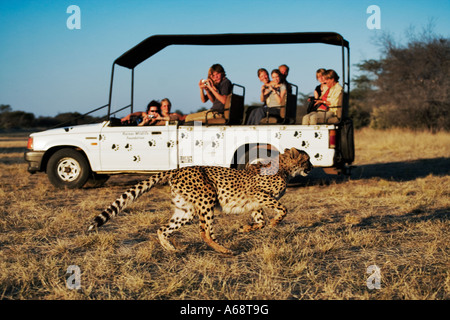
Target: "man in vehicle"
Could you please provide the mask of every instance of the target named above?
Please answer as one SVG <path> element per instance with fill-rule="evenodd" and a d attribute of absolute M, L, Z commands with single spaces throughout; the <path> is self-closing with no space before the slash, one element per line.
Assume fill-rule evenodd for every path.
<path fill-rule="evenodd" d="M 226 76 L 224 68 L 219 64 L 213 64 L 208 73 L 208 78 L 205 80 L 200 80 L 199 84 L 201 101 L 205 104 L 208 100 L 212 102 L 212 106 L 210 110 L 194 113 L 187 116 L 185 120 L 186 122 L 195 121 L 205 121 L 205 119 L 222 118 L 227 97 L 232 92 L 232 83 Z"/>
<path fill-rule="evenodd" d="M 157 122 L 157 118 L 161 115 L 159 115 L 160 103 L 157 101 L 153 100 L 148 104 L 146 112 L 138 111 L 130 114 L 122 118 L 121 121 L 124 124 L 130 124 L 134 125 L 143 126 L 153 125 Z"/>

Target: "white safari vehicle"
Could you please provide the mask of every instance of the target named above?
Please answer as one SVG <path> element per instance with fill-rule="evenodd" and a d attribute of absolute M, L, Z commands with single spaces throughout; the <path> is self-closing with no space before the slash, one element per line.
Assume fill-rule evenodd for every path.
<path fill-rule="evenodd" d="M 349 174 L 349 168 L 354 159 L 354 149 L 352 120 L 347 117 L 348 109 L 349 77 L 349 44 L 340 34 L 321 32 L 313 33 L 224 34 L 210 35 L 157 35 L 148 38 L 131 49 L 115 60 L 112 67 L 109 103 L 89 113 L 107 108 L 107 121 L 95 124 L 67 126 L 31 134 L 28 143 L 28 149 L 25 153 L 29 173 L 46 172 L 51 183 L 56 187 L 81 188 L 87 183 L 102 185 L 111 174 L 150 173 L 195 165 L 210 165 L 230 167 L 241 169 L 248 163 L 269 159 L 285 149 L 293 147 L 306 151 L 310 156 L 313 166 L 324 168 L 325 172 Z M 287 44 L 290 43 L 321 43 L 342 47 L 342 75 L 344 91 L 343 107 L 338 111 L 338 116 L 326 124 L 316 125 L 302 125 L 296 123 L 297 105 L 297 87 L 292 83 L 293 90 L 288 96 L 286 107 L 281 110 L 279 118 L 266 117 L 259 125 L 244 125 L 244 108 L 245 88 L 235 83 L 225 105 L 225 117 L 201 124 L 200 122 L 190 123 L 167 122 L 165 126 L 124 126 L 114 115 L 121 110 L 128 109 L 133 113 L 134 70 L 139 64 L 166 47 L 172 45 L 227 45 L 250 44 Z M 111 100 L 115 66 L 131 69 L 131 104 L 115 111 L 111 110 Z"/>

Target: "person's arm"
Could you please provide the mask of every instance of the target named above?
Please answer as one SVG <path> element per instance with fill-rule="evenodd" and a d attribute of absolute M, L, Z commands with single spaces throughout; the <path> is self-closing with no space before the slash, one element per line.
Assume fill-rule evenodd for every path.
<path fill-rule="evenodd" d="M 137 125 L 139 126 L 143 126 L 152 125 L 158 121 L 157 118 L 151 118 L 147 116 L 144 116 L 143 120 Z"/>
<path fill-rule="evenodd" d="M 179 115 L 176 113 L 171 113 L 167 116 L 162 116 L 158 115 L 155 119 L 159 121 L 161 120 L 164 121 L 179 120 Z"/>
<path fill-rule="evenodd" d="M 170 114 L 169 115 L 169 119 L 167 120 L 178 120 L 180 119 L 180 115 L 177 113 L 172 113 Z"/>
<path fill-rule="evenodd" d="M 204 103 L 208 101 L 208 95 L 204 92 L 208 93 L 208 89 L 202 79 L 201 81 L 200 79 L 199 84 L 200 92 L 200 96 L 202 103 Z"/>
<path fill-rule="evenodd" d="M 226 104 L 227 96 L 231 93 L 232 89 L 232 85 L 230 81 L 229 80 L 225 78 L 219 85 L 220 87 L 220 91 L 214 86 L 209 85 L 208 87 L 209 87 L 213 95 L 213 99 L 209 98 L 213 101 L 218 100 L 224 105 Z"/>
<path fill-rule="evenodd" d="M 136 116 L 143 117 L 147 114 L 144 112 L 139 111 L 132 113 L 122 118 L 121 119 L 122 122 L 127 121 L 129 121 L 132 116 Z"/>
<path fill-rule="evenodd" d="M 268 90 L 268 85 L 264 84 L 263 84 L 261 88 L 261 93 L 260 98 L 261 102 L 264 102 L 265 103 L 268 96 L 269 96 L 270 92 L 269 88 Z"/>
<path fill-rule="evenodd" d="M 215 99 L 219 100 L 221 103 L 225 105 L 227 97 L 227 95 L 221 95 L 217 89 L 216 87 L 212 86 L 210 92 L 214 95 L 213 99 L 210 98 L 211 101 L 215 101 Z"/>
<path fill-rule="evenodd" d="M 216 99 L 217 88 L 213 85 L 211 85 L 211 80 L 210 82 L 209 78 L 205 85 L 205 89 L 207 98 L 208 101 L 208 99 L 212 102 L 214 102 Z M 220 98 L 219 101 L 221 101 Z"/>
<path fill-rule="evenodd" d="M 341 86 L 337 84 L 336 84 L 330 91 L 328 95 L 327 100 L 325 103 L 329 106 L 342 106 L 343 94 L 343 90 Z"/>
<path fill-rule="evenodd" d="M 273 93 L 277 102 L 277 104 L 281 106 L 284 105 L 285 99 L 287 92 L 286 87 L 284 86 L 280 86 L 280 91 L 278 92 L 272 88 Z"/>

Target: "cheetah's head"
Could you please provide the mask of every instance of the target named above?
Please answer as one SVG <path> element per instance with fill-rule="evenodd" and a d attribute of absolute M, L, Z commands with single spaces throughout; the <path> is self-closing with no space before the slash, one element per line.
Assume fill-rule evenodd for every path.
<path fill-rule="evenodd" d="M 285 170 L 289 173 L 290 177 L 294 177 L 299 175 L 306 176 L 313 168 L 312 164 L 311 164 L 309 155 L 305 151 L 299 150 L 295 148 L 285 149 L 282 159 L 280 159 Z"/>

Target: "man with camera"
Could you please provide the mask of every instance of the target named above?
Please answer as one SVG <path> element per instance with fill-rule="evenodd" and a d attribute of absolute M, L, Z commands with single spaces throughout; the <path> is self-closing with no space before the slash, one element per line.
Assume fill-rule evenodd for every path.
<path fill-rule="evenodd" d="M 159 113 L 160 103 L 157 101 L 153 100 L 148 104 L 146 112 L 138 111 L 130 114 L 126 116 L 121 119 L 122 124 L 127 125 L 132 125 L 145 126 L 154 125 L 158 120 L 156 119 L 160 117 Z"/>
<path fill-rule="evenodd" d="M 186 122 L 193 121 L 204 121 L 206 116 L 207 119 L 222 118 L 227 97 L 232 92 L 232 83 L 226 76 L 224 68 L 219 64 L 215 64 L 209 69 L 208 78 L 199 82 L 200 94 L 201 101 L 205 104 L 208 100 L 212 102 L 212 106 L 210 110 L 195 113 L 188 115 L 185 120 Z"/>
<path fill-rule="evenodd" d="M 158 107 L 154 105 L 151 105 L 149 109 L 147 114 L 144 114 L 144 115 L 141 122 L 137 125 L 140 126 L 150 126 L 155 124 L 160 116 Z"/>

